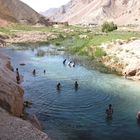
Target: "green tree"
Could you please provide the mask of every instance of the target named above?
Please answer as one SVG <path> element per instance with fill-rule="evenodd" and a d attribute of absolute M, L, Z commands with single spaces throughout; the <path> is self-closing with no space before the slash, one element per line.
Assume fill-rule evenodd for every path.
<path fill-rule="evenodd" d="M 102 32 L 110 32 L 114 30 L 117 30 L 117 25 L 112 22 L 107 22 L 107 21 L 103 23 L 102 26 Z"/>

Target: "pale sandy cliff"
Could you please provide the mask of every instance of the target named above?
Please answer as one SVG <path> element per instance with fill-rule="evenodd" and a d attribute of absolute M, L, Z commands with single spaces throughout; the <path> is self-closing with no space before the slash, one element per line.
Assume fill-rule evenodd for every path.
<path fill-rule="evenodd" d="M 42 14 L 46 15 L 55 21 L 67 21 L 71 24 L 100 24 L 104 21 L 109 20 L 113 21 L 118 24 L 121 25 L 136 24 L 140 25 L 140 0 L 71 0 L 69 3 L 63 6 L 58 9 L 50 10 L 52 11 L 47 11 L 44 13 Z M 49 12 L 49 15 L 46 13 Z"/>
<path fill-rule="evenodd" d="M 1 106 L 5 109 L 12 114 L 16 116 L 20 116 L 22 114 L 23 108 L 23 91 L 21 87 L 16 83 L 16 74 L 11 70 L 10 59 L 2 54 L 0 52 L 0 88 L 1 86 L 0 91 L 0 106 Z"/>
<path fill-rule="evenodd" d="M 102 62 L 108 67 L 115 70 L 121 74 L 125 75 L 126 72 L 127 78 L 135 80 L 140 80 L 140 40 L 133 38 L 131 38 L 133 39 L 127 42 L 122 40 L 118 40 L 110 43 L 105 43 L 100 46 L 100 47 L 104 49 L 107 54 L 104 58 L 103 56 L 103 60 Z"/>

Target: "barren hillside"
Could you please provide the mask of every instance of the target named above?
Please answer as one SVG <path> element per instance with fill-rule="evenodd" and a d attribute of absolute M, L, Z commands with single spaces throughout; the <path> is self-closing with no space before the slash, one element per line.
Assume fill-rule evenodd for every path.
<path fill-rule="evenodd" d="M 44 17 L 43 17 L 27 5 L 22 2 L 19 0 L 0 0 L 0 24 L 3 25 L 4 25 L 10 22 L 27 23 L 33 24 L 37 23 L 41 23 L 45 22 L 44 19 L 45 21 Z"/>
<path fill-rule="evenodd" d="M 57 21 L 67 21 L 71 24 L 99 24 L 106 20 L 110 20 L 115 22 L 120 25 L 135 24 L 136 24 L 140 25 L 140 0 L 71 0 L 68 4 L 63 6 L 56 10 L 52 10 L 50 15 L 49 17 L 54 20 Z"/>

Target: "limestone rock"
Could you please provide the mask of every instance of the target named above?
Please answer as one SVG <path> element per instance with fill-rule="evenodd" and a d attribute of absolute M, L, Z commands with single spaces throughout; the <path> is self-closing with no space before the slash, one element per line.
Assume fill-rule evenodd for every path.
<path fill-rule="evenodd" d="M 128 77 L 128 78 L 136 80 L 140 79 L 140 41 L 138 38 L 137 40 L 129 39 L 129 41 L 121 41 L 124 43 L 120 43 L 120 41 L 120 40 L 114 42 L 103 44 L 100 47 L 104 49 L 104 50 L 107 54 L 107 56 L 105 57 L 103 57 L 103 63 L 107 66 L 111 68 L 112 67 L 113 67 L 117 70 L 116 71 L 120 72 L 124 75 L 126 73 Z"/>
<path fill-rule="evenodd" d="M 49 140 L 49 137 L 47 135 L 36 128 L 30 123 L 19 118 L 14 117 L 9 114 L 4 110 L 0 108 L 0 140 Z"/>
<path fill-rule="evenodd" d="M 11 70 L 12 68 L 10 64 L 10 59 L 6 56 L 4 56 L 4 55 L 0 53 L 0 106 L 2 107 L 12 114 L 16 116 L 20 116 L 22 114 L 23 108 L 23 91 L 21 87 L 16 83 L 16 77 L 15 73 Z"/>
<path fill-rule="evenodd" d="M 65 22 L 63 21 L 68 21 L 70 25 L 71 24 L 75 24 L 94 25 L 100 24 L 103 22 L 108 20 L 109 21 L 113 21 L 119 25 L 127 25 L 129 24 L 140 25 L 140 1 L 138 0 L 71 0 L 70 2 L 63 6 L 59 8 L 49 10 L 45 12 L 43 12 L 43 15 L 45 15 L 51 19 L 51 20 Z M 66 12 L 61 12 L 64 11 Z"/>

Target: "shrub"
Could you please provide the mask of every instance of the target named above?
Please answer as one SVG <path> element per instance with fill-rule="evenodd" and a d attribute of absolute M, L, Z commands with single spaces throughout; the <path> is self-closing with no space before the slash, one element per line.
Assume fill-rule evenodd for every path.
<path fill-rule="evenodd" d="M 102 28 L 102 32 L 110 32 L 114 30 L 117 30 L 117 25 L 112 22 L 107 22 L 107 21 L 103 23 Z"/>
<path fill-rule="evenodd" d="M 97 47 L 95 51 L 95 57 L 99 57 L 106 56 L 106 52 L 101 48 Z"/>

